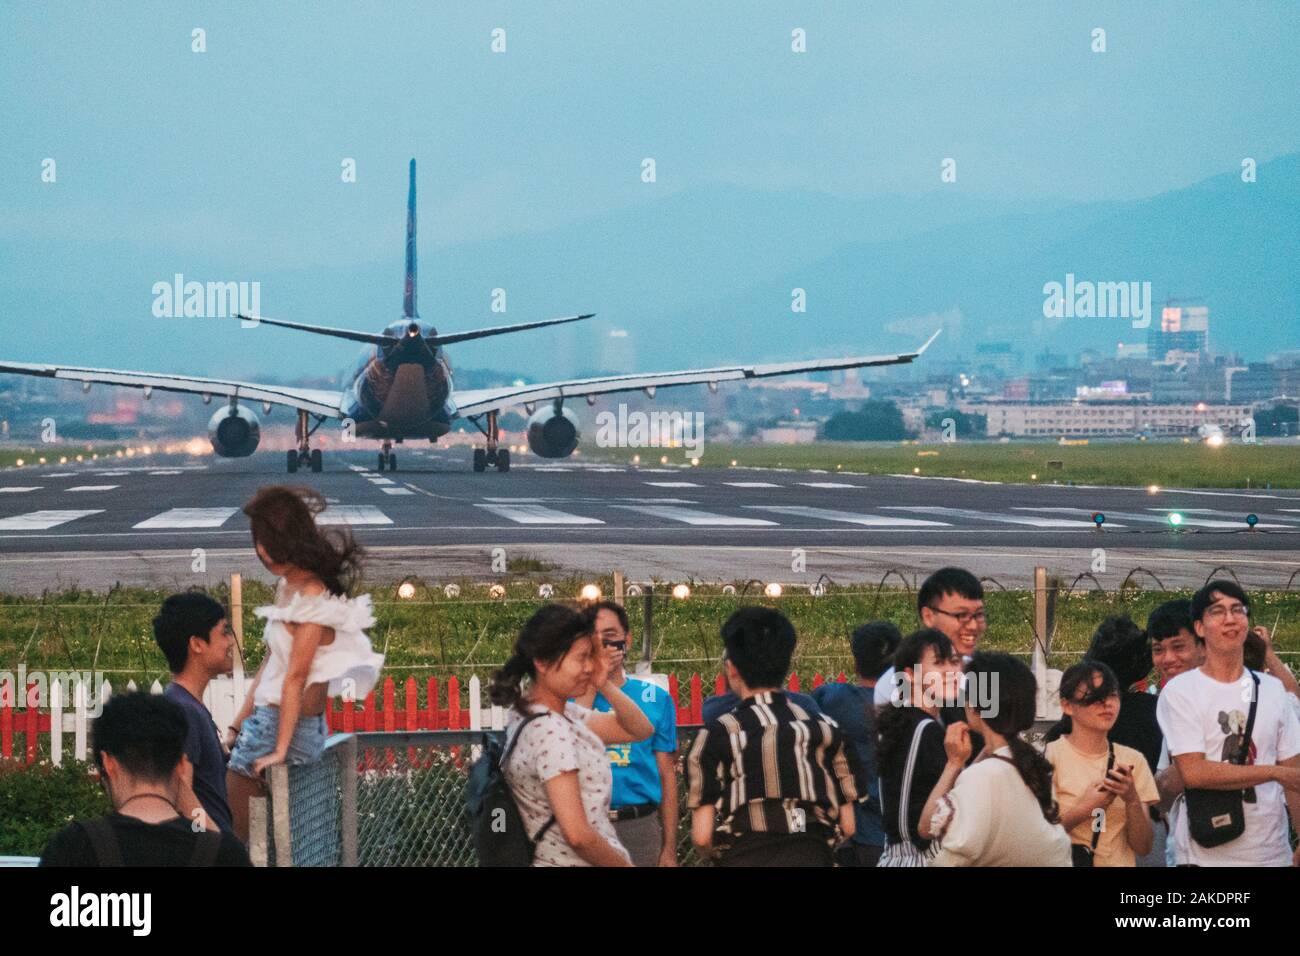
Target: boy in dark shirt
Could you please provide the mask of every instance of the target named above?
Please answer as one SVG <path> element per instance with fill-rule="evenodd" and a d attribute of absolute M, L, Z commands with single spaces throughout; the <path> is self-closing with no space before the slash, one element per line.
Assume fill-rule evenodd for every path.
<path fill-rule="evenodd" d="M 231 672 L 234 663 L 235 641 L 228 627 L 224 608 L 205 593 L 193 591 L 169 596 L 153 622 L 155 640 L 167 659 L 172 678 L 163 694 L 183 709 L 188 723 L 184 751 L 193 769 L 192 785 L 181 791 L 179 809 L 187 819 L 207 828 L 218 828 L 227 833 L 234 833 L 226 786 L 228 753 L 223 747 L 211 714 L 201 700 L 211 679 Z"/>
<path fill-rule="evenodd" d="M 101 777 L 115 810 L 103 818 L 72 823 L 51 838 L 42 855 L 40 866 L 92 867 L 99 866 L 252 866 L 247 852 L 235 837 L 218 830 L 198 830 L 179 812 L 178 801 L 182 786 L 191 771 L 183 751 L 187 727 L 186 717 L 180 707 L 162 697 L 138 692 L 112 697 L 93 724 L 93 747 Z"/>

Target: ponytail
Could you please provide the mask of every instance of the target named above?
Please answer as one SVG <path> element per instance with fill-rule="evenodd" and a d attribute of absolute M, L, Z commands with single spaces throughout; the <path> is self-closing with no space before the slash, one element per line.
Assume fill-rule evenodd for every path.
<path fill-rule="evenodd" d="M 504 707 L 520 707 L 523 696 L 522 680 L 526 677 L 535 677 L 535 668 L 531 661 L 519 653 L 514 653 L 500 668 L 492 673 L 487 695 L 493 704 Z"/>
<path fill-rule="evenodd" d="M 524 678 L 537 679 L 537 662 L 552 663 L 561 660 L 577 640 L 592 633 L 593 616 L 562 604 L 552 603 L 542 607 L 526 622 L 515 640 L 512 655 L 500 668 L 493 672 L 488 690 L 489 699 L 496 705 L 515 708 L 524 714 Z"/>
<path fill-rule="evenodd" d="M 1048 760 L 1018 734 L 1013 734 L 1006 737 L 1011 753 L 1011 760 L 1022 780 L 1034 795 L 1048 823 L 1055 824 L 1060 822 L 1059 807 L 1052 793 L 1052 778 L 1053 768 Z"/>

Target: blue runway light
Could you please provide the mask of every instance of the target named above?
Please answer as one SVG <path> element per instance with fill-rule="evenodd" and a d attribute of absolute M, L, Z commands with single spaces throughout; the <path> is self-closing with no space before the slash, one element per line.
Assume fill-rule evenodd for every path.
<path fill-rule="evenodd" d="M 1259 520 L 1256 514 L 1252 513 L 1246 516 L 1246 522 L 1249 528 L 1254 529 Z"/>
<path fill-rule="evenodd" d="M 1104 514 L 1100 512 L 1094 512 L 1092 518 L 1092 519 L 1099 530 L 1106 520 L 1106 519 Z"/>

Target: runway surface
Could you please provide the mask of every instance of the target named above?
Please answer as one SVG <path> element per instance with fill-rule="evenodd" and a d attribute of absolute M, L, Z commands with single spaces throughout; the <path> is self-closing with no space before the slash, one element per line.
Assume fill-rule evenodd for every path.
<path fill-rule="evenodd" d="M 416 451 L 398 446 L 398 472 L 377 473 L 373 451 L 327 454 L 325 472 L 286 475 L 281 453 L 265 452 L 244 460 L 152 456 L 147 463 L 30 467 L 0 471 L 0 554 L 246 547 L 249 532 L 240 506 L 263 484 L 291 481 L 316 487 L 328 499 L 324 522 L 347 525 L 363 543 L 381 546 L 544 544 L 799 547 L 1091 548 L 1096 547 L 1251 552 L 1300 550 L 1300 491 L 1190 491 L 1010 485 L 951 480 L 772 470 L 607 466 L 576 459 L 552 462 L 530 457 L 516 463 L 508 474 L 471 472 L 468 449 Z M 1170 528 L 1169 511 L 1183 515 L 1181 528 Z M 1107 519 L 1099 532 L 1091 516 L 1100 510 Z M 1252 512 L 1259 518 L 1254 532 L 1245 523 Z"/>

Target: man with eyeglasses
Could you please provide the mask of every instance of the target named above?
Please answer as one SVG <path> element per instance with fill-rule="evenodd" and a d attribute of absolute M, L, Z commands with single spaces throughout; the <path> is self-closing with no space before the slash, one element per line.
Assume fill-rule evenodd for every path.
<path fill-rule="evenodd" d="M 946 567 L 935 571 L 925 579 L 917 595 L 917 612 L 923 627 L 938 629 L 952 642 L 954 652 L 968 663 L 988 626 L 982 584 L 970 571 L 955 567 Z M 891 666 L 879 679 L 874 690 L 874 704 L 878 710 L 890 705 L 893 700 L 901 700 L 899 682 Z"/>
<path fill-rule="evenodd" d="M 1178 865 L 1209 866 L 1300 866 L 1300 851 L 1291 852 L 1287 824 L 1288 810 L 1292 824 L 1300 828 L 1300 720 L 1288 704 L 1282 682 L 1272 675 L 1251 671 L 1244 666 L 1243 651 L 1250 624 L 1249 600 L 1234 581 L 1214 580 L 1195 593 L 1190 604 L 1195 633 L 1205 641 L 1205 662 L 1176 676 L 1165 685 L 1159 697 L 1157 714 L 1168 752 L 1185 788 L 1243 792 L 1244 833 L 1215 847 L 1205 847 L 1191 837 L 1186 805 L 1170 819 L 1175 861 Z M 1255 719 L 1248 740 L 1246 732 L 1252 699 L 1256 701 Z"/>
<path fill-rule="evenodd" d="M 676 866 L 676 839 L 678 827 L 677 735 L 675 706 L 668 692 L 652 682 L 637 680 L 626 675 L 625 664 L 629 643 L 629 622 L 623 606 L 609 600 L 593 605 L 595 637 L 602 644 L 609 661 L 609 679 L 639 706 L 655 727 L 653 735 L 645 741 L 607 746 L 613 781 L 610 816 L 619 839 L 637 867 Z M 593 691 L 577 703 L 597 711 L 609 711 L 612 707 L 601 694 Z"/>

